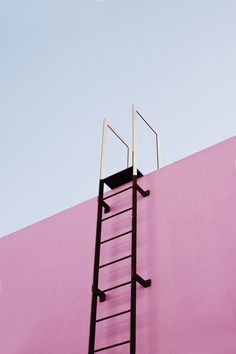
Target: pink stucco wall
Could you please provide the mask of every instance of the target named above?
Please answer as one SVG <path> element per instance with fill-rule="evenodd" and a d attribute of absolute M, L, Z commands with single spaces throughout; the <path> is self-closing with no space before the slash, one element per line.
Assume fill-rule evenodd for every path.
<path fill-rule="evenodd" d="M 137 342 L 137 354 L 236 354 L 236 349 L 236 136 L 219 144 L 148 175 L 140 179 L 140 185 L 151 190 L 151 197 L 139 199 L 138 248 L 138 267 L 140 275 L 152 278 L 153 286 L 145 290 L 138 285 Z M 0 239 L 0 354 L 87 354 L 96 216 L 96 197 L 61 213 Z M 97 348 L 129 337 L 129 314 L 98 324 Z M 121 311 L 129 308 L 129 286 L 108 293 L 107 302 L 99 304 L 99 316 Z M 100 289 L 129 279 L 130 260 L 101 269 Z M 127 236 L 102 246 L 102 262 L 129 254 L 131 236 Z M 104 238 L 128 229 L 131 221 L 130 214 L 106 222 L 104 229 Z M 131 201 L 129 192 L 111 200 L 112 213 L 127 206 Z M 105 351 L 110 354 L 128 354 L 128 346 Z"/>

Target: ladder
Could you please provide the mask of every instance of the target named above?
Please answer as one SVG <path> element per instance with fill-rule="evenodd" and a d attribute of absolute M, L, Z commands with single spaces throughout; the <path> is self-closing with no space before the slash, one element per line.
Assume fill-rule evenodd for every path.
<path fill-rule="evenodd" d="M 129 345 L 129 354 L 136 354 L 136 299 L 137 291 L 136 287 L 137 283 L 146 288 L 151 286 L 151 279 L 144 280 L 137 272 L 137 198 L 138 192 L 143 197 L 148 197 L 150 194 L 150 190 L 143 190 L 138 183 L 138 179 L 144 175 L 136 168 L 135 157 L 134 135 L 133 138 L 133 148 L 132 155 L 130 154 L 131 150 L 129 146 L 126 142 L 106 120 L 104 121 L 102 150 L 101 169 L 99 187 L 97 221 L 94 266 L 93 275 L 92 296 L 90 326 L 89 345 L 88 354 L 93 354 L 98 352 L 107 351 L 112 348 L 127 345 Z M 96 331 L 96 327 L 99 322 L 110 320 L 115 317 L 130 313 L 130 333 L 126 340 L 121 342 L 110 344 L 106 346 L 98 348 L 95 347 Z M 108 177 L 104 178 L 103 174 L 104 164 L 104 151 L 106 143 L 106 137 L 108 128 L 127 146 L 127 168 L 119 172 Z M 106 293 L 125 286 L 130 286 L 130 308 L 124 311 L 116 313 L 112 313 L 108 316 L 97 319 L 98 298 L 101 303 L 106 301 Z M 131 258 L 131 276 L 129 281 L 104 289 L 100 289 L 99 284 L 99 272 L 101 268 L 107 267 L 116 263 L 127 259 Z M 104 243 L 110 242 L 126 235 L 131 235 L 131 254 L 104 264 L 100 265 L 100 251 Z M 107 239 L 103 240 L 102 235 L 103 223 L 110 219 L 127 212 L 132 211 L 132 223 L 131 229 L 117 235 L 112 235 Z M 132 190 L 132 196 L 131 205 L 127 208 L 113 214 L 109 215 L 111 209 L 107 200 L 129 190 Z M 104 186 L 106 185 L 115 192 L 104 197 Z M 133 129 L 135 116 L 133 107 Z M 124 186 L 122 185 L 127 185 L 122 189 L 116 190 L 116 188 Z M 135 113 L 139 113 L 137 110 Z"/>

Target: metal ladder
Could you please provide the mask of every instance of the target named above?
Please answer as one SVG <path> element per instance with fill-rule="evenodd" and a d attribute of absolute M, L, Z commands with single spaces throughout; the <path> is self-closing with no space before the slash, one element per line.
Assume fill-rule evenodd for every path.
<path fill-rule="evenodd" d="M 89 347 L 88 354 L 98 353 L 96 352 L 106 351 L 112 348 L 129 344 L 130 350 L 130 354 L 136 354 L 136 284 L 138 283 L 145 288 L 151 287 L 151 279 L 144 280 L 137 272 L 137 194 L 140 193 L 143 197 L 147 197 L 151 194 L 149 190 L 143 190 L 138 184 L 138 179 L 143 174 L 136 168 L 135 143 L 135 124 L 136 114 L 141 114 L 133 108 L 133 135 L 132 156 L 130 147 L 126 142 L 108 122 L 104 119 L 103 138 L 101 165 L 98 202 L 97 222 L 94 267 L 93 277 L 90 325 Z M 127 340 L 99 348 L 95 348 L 96 327 L 99 322 L 109 320 L 115 317 L 123 315 L 130 313 L 130 334 Z M 127 148 L 127 168 L 111 176 L 104 178 L 103 174 L 104 170 L 104 161 L 106 145 L 106 139 L 109 128 L 122 142 Z M 106 301 L 106 293 L 117 289 L 124 286 L 130 286 L 130 308 L 124 311 L 112 314 L 101 318 L 97 318 L 98 297 L 101 302 Z M 100 269 L 129 258 L 131 259 L 131 280 L 105 289 L 99 289 L 99 271 Z M 100 251 L 103 244 L 127 235 L 131 235 L 131 254 L 104 264 L 100 265 Z M 103 223 L 110 219 L 127 212 L 132 210 L 132 229 L 104 240 L 102 240 L 102 229 Z M 110 212 L 110 207 L 106 200 L 111 198 L 128 190 L 132 190 L 132 204 L 130 207 L 111 215 L 104 216 Z M 104 197 L 104 186 L 105 184 L 113 190 L 127 183 L 130 183 L 126 187 Z M 143 116 L 140 116 L 148 125 L 156 135 L 157 149 L 157 166 L 159 169 L 158 148 L 158 143 L 157 134 Z"/>

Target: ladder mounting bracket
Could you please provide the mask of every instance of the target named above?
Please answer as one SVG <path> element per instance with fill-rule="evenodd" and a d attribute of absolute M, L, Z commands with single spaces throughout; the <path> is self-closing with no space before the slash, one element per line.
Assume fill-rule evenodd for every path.
<path fill-rule="evenodd" d="M 105 302 L 106 300 L 106 294 L 102 291 L 99 289 L 96 290 L 98 291 L 95 291 L 100 300 L 100 302 Z"/>
<path fill-rule="evenodd" d="M 103 199 L 102 201 L 102 205 L 104 209 L 105 213 L 109 213 L 110 211 L 110 207 Z"/>
<path fill-rule="evenodd" d="M 135 280 L 142 286 L 145 288 L 150 287 L 151 285 L 151 279 L 144 280 L 142 277 L 137 274 L 135 276 Z"/>
<path fill-rule="evenodd" d="M 146 197 L 150 195 L 150 190 L 148 190 L 144 191 L 139 185 L 136 185 L 136 188 L 139 193 L 144 197 Z"/>

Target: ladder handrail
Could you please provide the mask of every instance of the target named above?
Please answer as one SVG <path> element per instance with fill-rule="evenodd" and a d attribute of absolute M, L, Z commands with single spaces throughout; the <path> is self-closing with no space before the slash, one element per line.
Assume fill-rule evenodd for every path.
<path fill-rule="evenodd" d="M 159 137 L 157 132 L 153 127 L 146 117 L 145 118 L 143 114 L 142 115 L 139 109 L 137 109 L 133 104 L 132 106 L 132 154 L 133 174 L 137 176 L 137 128 L 136 130 L 137 115 L 141 118 L 152 131 L 155 135 L 156 141 L 156 159 L 157 169 L 159 169 Z"/>
<path fill-rule="evenodd" d="M 129 144 L 127 142 L 121 135 L 121 134 L 117 132 L 117 131 L 110 123 L 107 119 L 104 119 L 103 124 L 102 144 L 101 153 L 100 173 L 100 179 L 101 181 L 104 177 L 105 165 L 105 161 L 107 148 L 107 144 L 108 130 L 109 130 L 126 146 L 127 150 L 127 167 L 130 167 L 131 165 L 131 148 Z"/>

